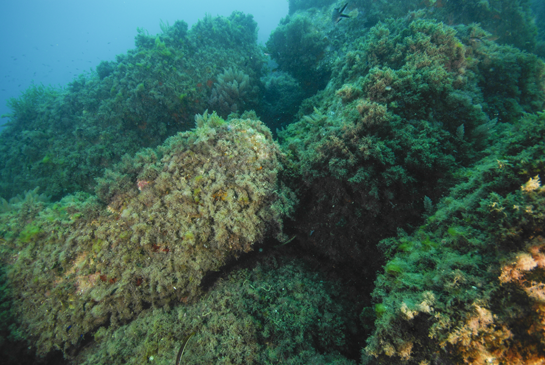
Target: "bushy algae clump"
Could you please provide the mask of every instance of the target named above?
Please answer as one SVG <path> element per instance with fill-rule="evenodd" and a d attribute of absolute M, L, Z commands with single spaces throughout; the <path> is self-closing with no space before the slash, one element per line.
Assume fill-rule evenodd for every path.
<path fill-rule="evenodd" d="M 261 113 L 267 125 L 274 133 L 277 129 L 281 129 L 293 121 L 293 117 L 296 113 L 303 99 L 303 90 L 300 83 L 289 74 L 284 72 L 276 72 L 265 75 L 261 80 L 264 85 L 263 99 L 260 108 Z"/>
<path fill-rule="evenodd" d="M 267 49 L 282 71 L 289 73 L 299 81 L 304 88 L 305 96 L 309 97 L 327 85 L 337 62 L 358 42 L 358 38 L 366 35 L 371 28 L 393 19 L 412 18 L 416 11 L 425 19 L 452 27 L 461 27 L 478 24 L 483 33 L 472 36 L 473 41 L 479 43 L 483 40 L 492 40 L 497 44 L 515 47 L 520 50 L 543 54 L 543 41 L 536 43 L 536 35 L 542 10 L 536 0 L 534 7 L 538 17 L 530 10 L 531 0 L 518 1 L 514 3 L 510 0 L 498 0 L 493 2 L 476 0 L 447 1 L 441 0 L 406 0 L 378 1 L 356 0 L 348 2 L 328 0 L 319 1 L 297 0 L 290 0 L 290 11 L 271 35 L 267 43 Z M 346 4 L 345 13 L 348 17 L 336 23 L 331 15 Z"/>
<path fill-rule="evenodd" d="M 314 31 L 314 27 L 312 22 L 308 16 L 288 16 L 282 20 L 280 24 L 273 32 L 267 42 L 267 48 L 270 53 L 272 58 L 277 62 L 282 70 L 289 73 L 299 81 L 304 87 L 305 96 L 310 96 L 325 86 L 330 75 L 331 69 L 326 63 L 321 62 L 323 57 L 328 43 L 321 32 Z"/>
<path fill-rule="evenodd" d="M 493 363 L 525 364 L 543 362 L 545 355 L 543 348 L 545 328 L 545 239 L 542 234 L 545 221 L 545 189 L 541 186 L 540 178 L 545 172 L 545 113 L 525 116 L 516 126 L 506 127 L 497 137 L 498 143 L 488 151 L 489 155 L 471 168 L 459 170 L 456 176 L 458 183 L 438 205 L 438 210 L 413 235 L 401 234 L 396 238 L 384 240 L 380 244 L 388 260 L 383 273 L 378 277 L 373 295 L 375 302 L 375 316 L 367 309 L 362 315 L 364 320 L 374 316 L 376 328 L 365 349 L 364 356 L 376 357 L 374 363 L 383 364 L 400 361 L 410 364 L 445 362 L 474 364 Z"/>
<path fill-rule="evenodd" d="M 536 44 L 537 23 L 531 10 L 531 0 L 523 0 L 516 2 L 509 0 L 484 1 L 476 0 L 447 1 L 443 0 L 411 0 L 379 2 L 367 2 L 363 0 L 357 0 L 353 3 L 365 9 L 369 22 L 373 25 L 379 21 L 383 21 L 388 17 L 402 17 L 411 11 L 419 9 L 425 11 L 427 17 L 452 26 L 463 24 L 467 25 L 478 24 L 489 33 L 488 37 L 502 44 L 510 45 L 526 51 L 533 51 Z"/>
<path fill-rule="evenodd" d="M 356 363 L 340 355 L 347 350 L 348 338 L 356 316 L 338 284 L 326 280 L 321 276 L 308 270 L 302 262 L 269 258 L 253 269 L 236 270 L 218 283 L 196 303 L 167 310 L 161 309 L 146 311 L 129 324 L 116 329 L 101 327 L 94 336 L 97 346 L 87 353 L 86 349 L 78 359 L 78 364 L 141 364 L 152 360 L 154 364 L 173 364 L 180 347 L 187 336 L 195 333 L 186 346 L 181 360 L 181 364 L 268 364 L 273 363 L 302 364 L 326 364 L 351 365 Z"/>
<path fill-rule="evenodd" d="M 217 80 L 212 91 L 209 101 L 210 107 L 222 117 L 226 117 L 231 113 L 241 112 L 248 109 L 248 106 L 256 104 L 256 98 L 259 93 L 259 88 L 251 83 L 249 76 L 232 68 L 228 68 L 221 74 L 217 76 Z"/>
<path fill-rule="evenodd" d="M 351 6 L 350 17 L 338 24 L 332 21 L 332 13 L 335 5 L 320 3 L 313 1 L 301 6 L 299 11 L 290 11 L 289 15 L 282 19 L 277 27 L 271 34 L 266 44 L 267 51 L 278 65 L 279 70 L 288 73 L 300 83 L 305 97 L 309 97 L 328 85 L 335 63 L 350 48 L 353 41 L 365 34 L 367 30 L 364 17 L 358 16 L 358 11 Z M 290 2 L 290 9 L 292 9 L 293 2 Z M 311 8 L 304 10 L 307 6 Z"/>
<path fill-rule="evenodd" d="M 390 19 L 373 27 L 366 36 L 354 41 L 350 50 L 335 65 L 333 76 L 326 89 L 303 102 L 303 110 L 311 110 L 281 133 L 282 145 L 288 157 L 287 169 L 293 186 L 300 187 L 302 205 L 297 225 L 302 243 L 336 261 L 352 261 L 357 268 L 363 258 L 380 256 L 375 247 L 379 240 L 396 234 L 397 228 L 419 224 L 426 205 L 434 205 L 453 181 L 451 177 L 457 168 L 471 165 L 488 144 L 490 134 L 497 124 L 516 122 L 523 112 L 535 112 L 544 107 L 545 65 L 538 58 L 508 46 L 499 46 L 485 39 L 474 39 L 485 32 L 475 25 L 455 29 L 437 21 L 426 19 L 424 12 L 415 12 L 402 19 Z M 370 265 L 365 271 L 371 276 L 377 267 Z M 512 73 L 505 71 L 508 65 L 516 65 Z M 381 260 L 374 260 L 373 265 L 379 265 Z"/>
<path fill-rule="evenodd" d="M 251 114 L 226 122 L 215 114 L 196 116 L 197 126 L 194 130 L 173 136 L 157 149 L 144 149 L 133 157 L 127 156 L 98 182 L 97 197 L 80 194 L 67 197 L 57 204 L 28 204 L 34 207 L 31 215 L 15 206 L 0 215 L 5 259 L 9 263 L 7 270 L 15 308 L 26 336 L 36 344 L 38 353 L 45 354 L 54 349 L 66 350 L 102 325 L 115 327 L 133 318 L 146 308 L 158 308 L 194 300 L 200 292 L 199 286 L 204 275 L 212 270 L 218 270 L 227 260 L 251 249 L 269 233 L 283 242 L 282 217 L 291 212 L 294 201 L 289 190 L 280 184 L 279 175 L 282 169 L 279 160 L 281 154 L 268 129 Z"/>
<path fill-rule="evenodd" d="M 420 10 L 424 12 L 427 18 L 452 26 L 463 24 L 478 24 L 489 33 L 489 37 L 501 44 L 508 44 L 526 51 L 534 51 L 536 44 L 536 33 L 541 26 L 539 14 L 544 12 L 540 1 L 522 0 L 515 2 L 508 0 L 483 1 L 479 0 L 458 0 L 454 1 L 438 0 L 402 0 L 380 1 L 354 0 L 349 2 L 332 0 L 289 0 L 289 15 L 304 15 L 310 19 L 315 19 L 314 29 L 322 27 L 324 22 L 333 24 L 331 16 L 333 10 L 347 4 L 345 11 L 352 18 L 358 18 L 359 28 L 371 27 L 389 18 L 402 18 L 411 12 Z M 350 18 L 345 18 L 335 26 L 342 27 L 350 24 Z M 321 17 L 321 12 L 329 16 L 325 19 Z"/>

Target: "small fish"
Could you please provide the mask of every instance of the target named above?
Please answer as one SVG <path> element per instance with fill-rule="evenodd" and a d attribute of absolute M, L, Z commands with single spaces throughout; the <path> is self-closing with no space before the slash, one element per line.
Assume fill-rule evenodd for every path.
<path fill-rule="evenodd" d="M 501 37 L 493 35 L 492 36 L 484 37 L 470 37 L 470 40 L 474 42 L 480 43 L 484 40 L 492 41 L 493 42 L 499 39 Z"/>
<path fill-rule="evenodd" d="M 342 19 L 343 18 L 349 18 L 350 16 L 346 14 L 343 14 L 343 12 L 346 8 L 348 4 L 347 2 L 345 5 L 340 8 L 336 8 L 333 10 L 332 19 L 333 22 L 336 23 L 340 22 Z"/>
<path fill-rule="evenodd" d="M 180 348 L 179 352 L 178 352 L 176 360 L 175 365 L 180 365 L 181 363 L 181 359 L 182 357 L 188 342 L 196 333 L 197 332 L 192 332 L 191 334 L 185 337 Z"/>
<path fill-rule="evenodd" d="M 286 241 L 280 244 L 281 245 L 274 246 L 274 248 L 277 248 L 285 245 L 289 243 L 294 240 L 297 236 L 296 235 Z"/>

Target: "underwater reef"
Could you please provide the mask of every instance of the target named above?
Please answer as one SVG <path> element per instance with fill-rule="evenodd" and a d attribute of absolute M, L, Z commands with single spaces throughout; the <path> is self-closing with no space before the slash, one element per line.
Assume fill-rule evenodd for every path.
<path fill-rule="evenodd" d="M 170 138 L 156 150 L 146 149 L 132 157 L 126 157 L 99 181 L 96 197 L 81 193 L 67 196 L 57 203 L 46 203 L 31 193 L 19 201 L 3 201 L 4 211 L 2 218 L 3 248 L 13 252 L 8 277 L 16 311 L 27 336 L 34 339 L 38 353 L 45 354 L 55 348 L 67 350 L 84 336 L 107 322 L 111 325 L 128 321 L 146 308 L 161 308 L 179 302 L 192 302 L 200 293 L 199 285 L 206 272 L 217 270 L 231 258 L 251 249 L 252 245 L 263 240 L 265 233 L 277 234 L 282 242 L 282 217 L 289 214 L 295 201 L 288 189 L 280 185 L 278 174 L 283 170 L 279 162 L 280 151 L 264 124 L 252 119 L 232 119 L 227 123 L 214 114 L 210 116 L 197 116 L 197 129 Z"/>
<path fill-rule="evenodd" d="M 293 117 L 297 112 L 304 97 L 303 90 L 300 83 L 292 76 L 286 72 L 277 71 L 266 75 L 261 79 L 264 88 L 263 99 L 260 106 L 260 112 L 267 116 L 266 123 L 271 129 L 273 133 L 277 132 L 289 124 L 293 121 Z"/>
<path fill-rule="evenodd" d="M 151 360 L 158 364 L 172 364 L 185 340 L 192 333 L 182 357 L 183 363 L 238 364 L 261 363 L 277 363 L 283 359 L 288 359 L 290 364 L 324 363 L 342 365 L 356 364 L 341 355 L 340 351 L 346 350 L 348 342 L 345 334 L 357 319 L 356 314 L 337 283 L 328 281 L 319 275 L 308 270 L 300 262 L 270 259 L 252 269 L 238 270 L 216 284 L 214 288 L 197 303 L 168 310 L 160 309 L 150 310 L 136 320 L 114 332 L 103 327 L 94 335 L 98 347 L 83 352 L 77 359 L 77 363 L 84 364 L 108 363 L 113 364 L 142 364 Z"/>
<path fill-rule="evenodd" d="M 314 105 L 314 110 L 279 133 L 287 158 L 286 177 L 298 192 L 301 200 L 295 224 L 300 244 L 335 261 L 371 276 L 383 263 L 379 259 L 360 269 L 360 262 L 370 256 L 383 257 L 377 250 L 377 241 L 395 235 L 398 229 L 418 225 L 427 207 L 439 200 L 455 180 L 451 177 L 459 168 L 471 166 L 490 142 L 490 133 L 498 123 L 515 123 L 523 113 L 541 111 L 544 105 L 545 64 L 536 57 L 509 46 L 501 46 L 485 40 L 474 44 L 468 34 L 483 34 L 476 25 L 457 29 L 418 16 L 423 13 L 412 13 L 413 18 L 387 21 L 370 29 L 369 34 L 353 43 L 352 49 L 338 62 L 328 87 L 303 103 Z M 510 67 L 510 72 L 490 75 L 493 66 L 497 71 Z"/>
<path fill-rule="evenodd" d="M 545 144 L 545 113 L 524 116 L 515 126 L 506 126 L 496 136 L 497 143 L 487 150 L 487 156 L 470 168 L 458 170 L 454 177 L 458 181 L 447 197 L 443 198 L 423 225 L 410 235 L 402 232 L 397 237 L 384 240 L 379 244 L 388 261 L 378 278 L 373 293 L 375 306 L 364 309 L 361 316 L 375 321 L 376 329 L 364 351 L 364 357 L 371 355 L 379 359 L 378 363 L 391 363 L 393 357 L 408 363 L 426 362 L 481 364 L 489 363 L 508 364 L 542 363 L 545 359 L 544 347 L 545 265 L 545 243 L 543 235 L 545 212 L 545 189 L 541 185 L 539 176 L 543 175 Z"/>
<path fill-rule="evenodd" d="M 254 18 L 236 11 L 229 17 L 206 17 L 188 30 L 186 23 L 162 24 L 163 35 L 152 36 L 139 29 L 135 48 L 113 62 L 102 62 L 93 73 L 79 77 L 64 90 L 31 86 L 19 99 L 11 99 L 10 124 L 0 135 L 0 246 L 0 350 L 9 364 L 213 364 L 545 364 L 545 187 L 545 64 L 541 56 L 542 30 L 533 20 L 543 9 L 529 1 L 356 1 L 348 3 L 340 20 L 337 16 L 345 1 L 291 0 L 289 13 L 274 30 L 265 46 L 258 46 Z"/>
<path fill-rule="evenodd" d="M 289 15 L 282 19 L 279 25 L 272 33 L 266 45 L 268 50 L 279 65 L 279 70 L 288 72 L 302 83 L 307 97 L 324 88 L 329 81 L 336 62 L 344 57 L 358 38 L 366 35 L 371 28 L 390 19 L 408 20 L 417 12 L 419 17 L 438 22 L 450 27 L 478 25 L 481 30 L 479 34 L 470 36 L 473 42 L 479 43 L 483 40 L 491 40 L 500 45 L 509 45 L 524 51 L 533 52 L 543 56 L 543 25 L 536 20 L 542 18 L 543 8 L 539 3 L 528 0 L 514 2 L 510 0 L 483 1 L 477 0 L 426 0 L 376 1 L 358 0 L 347 2 L 331 0 L 291 0 Z M 346 4 L 345 13 L 348 17 L 336 22 L 332 20 L 332 13 Z"/>
<path fill-rule="evenodd" d="M 116 61 L 99 63 L 96 73 L 79 76 L 63 90 L 42 86 L 32 86 L 19 98 L 10 100 L 11 113 L 7 127 L 0 136 L 0 152 L 4 158 L 0 160 L 0 195 L 7 199 L 40 186 L 43 192 L 57 200 L 67 194 L 78 191 L 93 192 L 96 178 L 101 176 L 103 171 L 119 161 L 123 155 L 136 153 L 140 148 L 157 146 L 170 136 L 193 127 L 194 115 L 212 108 L 209 101 L 218 84 L 223 87 L 222 78 L 227 69 L 245 75 L 248 95 L 232 95 L 231 103 L 237 103 L 247 109 L 230 108 L 229 112 L 256 109 L 255 99 L 260 93 L 258 86 L 264 57 L 257 44 L 257 25 L 252 16 L 235 12 L 229 17 L 204 17 L 188 31 L 186 22 L 178 21 L 173 25 L 161 24 L 162 34 L 153 37 L 141 28 L 135 38 L 136 48 L 117 56 Z"/>

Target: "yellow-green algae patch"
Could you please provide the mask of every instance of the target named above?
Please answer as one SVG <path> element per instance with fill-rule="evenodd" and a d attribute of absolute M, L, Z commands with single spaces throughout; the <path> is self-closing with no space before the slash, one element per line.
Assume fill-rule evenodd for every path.
<path fill-rule="evenodd" d="M 8 264 L 8 275 L 17 313 L 20 317 L 22 329 L 41 355 L 58 348 L 65 350 L 101 326 L 110 324 L 113 328 L 132 319 L 145 308 L 158 308 L 190 301 L 199 294 L 199 284 L 206 273 L 220 268 L 228 258 L 247 252 L 269 232 L 283 241 L 282 217 L 291 211 L 293 202 L 290 191 L 278 183 L 280 151 L 269 130 L 252 114 L 226 122 L 216 115 L 196 116 L 197 127 L 193 130 L 173 136 L 157 149 L 144 149 L 132 157 L 127 156 L 101 179 L 95 197 L 82 194 L 67 197 L 55 206 L 40 202 L 33 202 L 6 208 L 0 219 L 3 230 L 2 251 Z"/>

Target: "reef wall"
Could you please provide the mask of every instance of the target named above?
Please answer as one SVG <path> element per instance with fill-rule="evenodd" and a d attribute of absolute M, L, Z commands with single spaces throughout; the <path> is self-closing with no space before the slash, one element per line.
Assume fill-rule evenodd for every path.
<path fill-rule="evenodd" d="M 499 364 L 503 363 L 516 364 L 542 363 L 545 358 L 543 347 L 545 296 L 545 246 L 543 234 L 545 211 L 545 191 L 540 182 L 544 167 L 545 113 L 525 116 L 516 126 L 506 128 L 496 136 L 499 142 L 487 152 L 490 154 L 471 168 L 459 170 L 455 176 L 458 183 L 438 205 L 436 210 L 417 231 L 410 235 L 403 233 L 394 238 L 382 241 L 380 245 L 388 260 L 377 280 L 373 294 L 375 306 L 363 310 L 362 319 L 375 321 L 376 328 L 364 352 L 364 360 L 369 356 L 377 357 L 372 363 L 402 362 L 411 364 L 432 363 Z"/>

